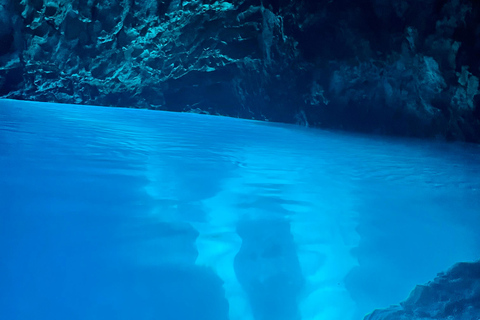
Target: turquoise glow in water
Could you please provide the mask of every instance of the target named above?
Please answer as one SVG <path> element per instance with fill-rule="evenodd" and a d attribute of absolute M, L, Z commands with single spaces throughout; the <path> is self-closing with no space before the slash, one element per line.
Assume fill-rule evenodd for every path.
<path fill-rule="evenodd" d="M 458 261 L 470 261 L 480 258 L 480 150 L 478 146 L 360 136 L 213 116 L 24 102 L 1 100 L 0 110 L 0 319 L 128 319 L 335 320 L 361 319 L 366 312 L 404 300 L 415 284 L 426 282 Z"/>

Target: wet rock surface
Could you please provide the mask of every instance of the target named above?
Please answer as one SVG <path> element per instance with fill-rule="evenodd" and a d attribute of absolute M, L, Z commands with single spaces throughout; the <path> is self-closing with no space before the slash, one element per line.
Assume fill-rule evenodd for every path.
<path fill-rule="evenodd" d="M 136 0 L 111 1 L 85 0 L 32 0 L 18 1 L 0 0 L 0 97 L 56 102 L 197 112 L 375 133 L 425 137 L 439 137 L 480 143 L 480 99 L 479 88 L 480 66 L 480 3 L 468 0 L 371 0 L 352 3 L 344 0 L 314 1 L 266 0 L 262 1 Z"/>
<path fill-rule="evenodd" d="M 445 320 L 449 319 L 462 320 L 473 320 L 480 319 L 480 261 L 473 263 L 459 263 L 445 273 L 441 273 L 431 282 L 424 285 L 418 285 L 411 293 L 407 300 L 396 306 L 392 306 L 386 309 L 373 311 L 373 313 L 365 317 L 365 320 L 423 320 L 432 319 Z"/>

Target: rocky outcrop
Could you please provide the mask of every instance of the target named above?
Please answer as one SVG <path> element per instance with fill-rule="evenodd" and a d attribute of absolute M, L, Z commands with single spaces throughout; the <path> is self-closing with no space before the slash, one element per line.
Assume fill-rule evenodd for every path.
<path fill-rule="evenodd" d="M 365 318 L 365 320 L 426 320 L 430 319 L 445 320 L 455 319 L 456 320 L 473 320 L 480 319 L 480 261 L 475 263 L 459 263 L 447 272 L 439 274 L 433 281 L 425 285 L 419 285 L 412 292 L 406 301 L 397 306 L 393 306 L 387 309 L 377 310 Z"/>
<path fill-rule="evenodd" d="M 0 96 L 18 99 L 197 112 L 387 134 L 427 137 L 435 137 L 480 142 L 480 97 L 479 93 L 480 59 L 480 3 L 468 0 L 371 0 L 356 2 L 341 0 L 319 1 L 297 0 L 230 1 L 196 0 L 32 0 L 18 1 L 0 0 Z"/>

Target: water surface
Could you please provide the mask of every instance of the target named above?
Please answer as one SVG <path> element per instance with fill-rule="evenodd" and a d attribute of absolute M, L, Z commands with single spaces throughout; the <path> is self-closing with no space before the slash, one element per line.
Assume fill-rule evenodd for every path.
<path fill-rule="evenodd" d="M 363 136 L 213 116 L 0 100 L 0 319 L 125 319 L 338 320 L 361 319 L 365 313 L 404 300 L 416 284 L 425 282 L 458 261 L 471 261 L 480 258 L 480 147 L 471 145 Z"/>

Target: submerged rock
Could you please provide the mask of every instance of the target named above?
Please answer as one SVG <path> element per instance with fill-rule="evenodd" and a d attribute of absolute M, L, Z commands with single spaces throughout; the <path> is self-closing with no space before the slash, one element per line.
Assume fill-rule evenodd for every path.
<path fill-rule="evenodd" d="M 113 1 L 79 0 L 34 0 L 16 1 L 0 0 L 0 96 L 17 99 L 197 112 L 323 127 L 408 136 L 433 137 L 480 142 L 479 76 L 480 70 L 480 3 L 467 0 L 387 1 L 373 0 L 352 3 L 344 0 L 323 1 L 293 0 L 236 1 L 190 0 L 135 0 Z"/>
<path fill-rule="evenodd" d="M 411 293 L 407 300 L 396 306 L 392 306 L 386 309 L 380 310 L 376 310 L 371 314 L 365 317 L 365 320 L 409 320 L 420 319 L 425 320 L 429 319 L 448 320 L 452 319 L 459 320 L 467 320 L 480 319 L 480 261 L 473 263 L 459 263 L 445 273 L 440 273 L 433 281 L 423 285 L 418 285 Z"/>

